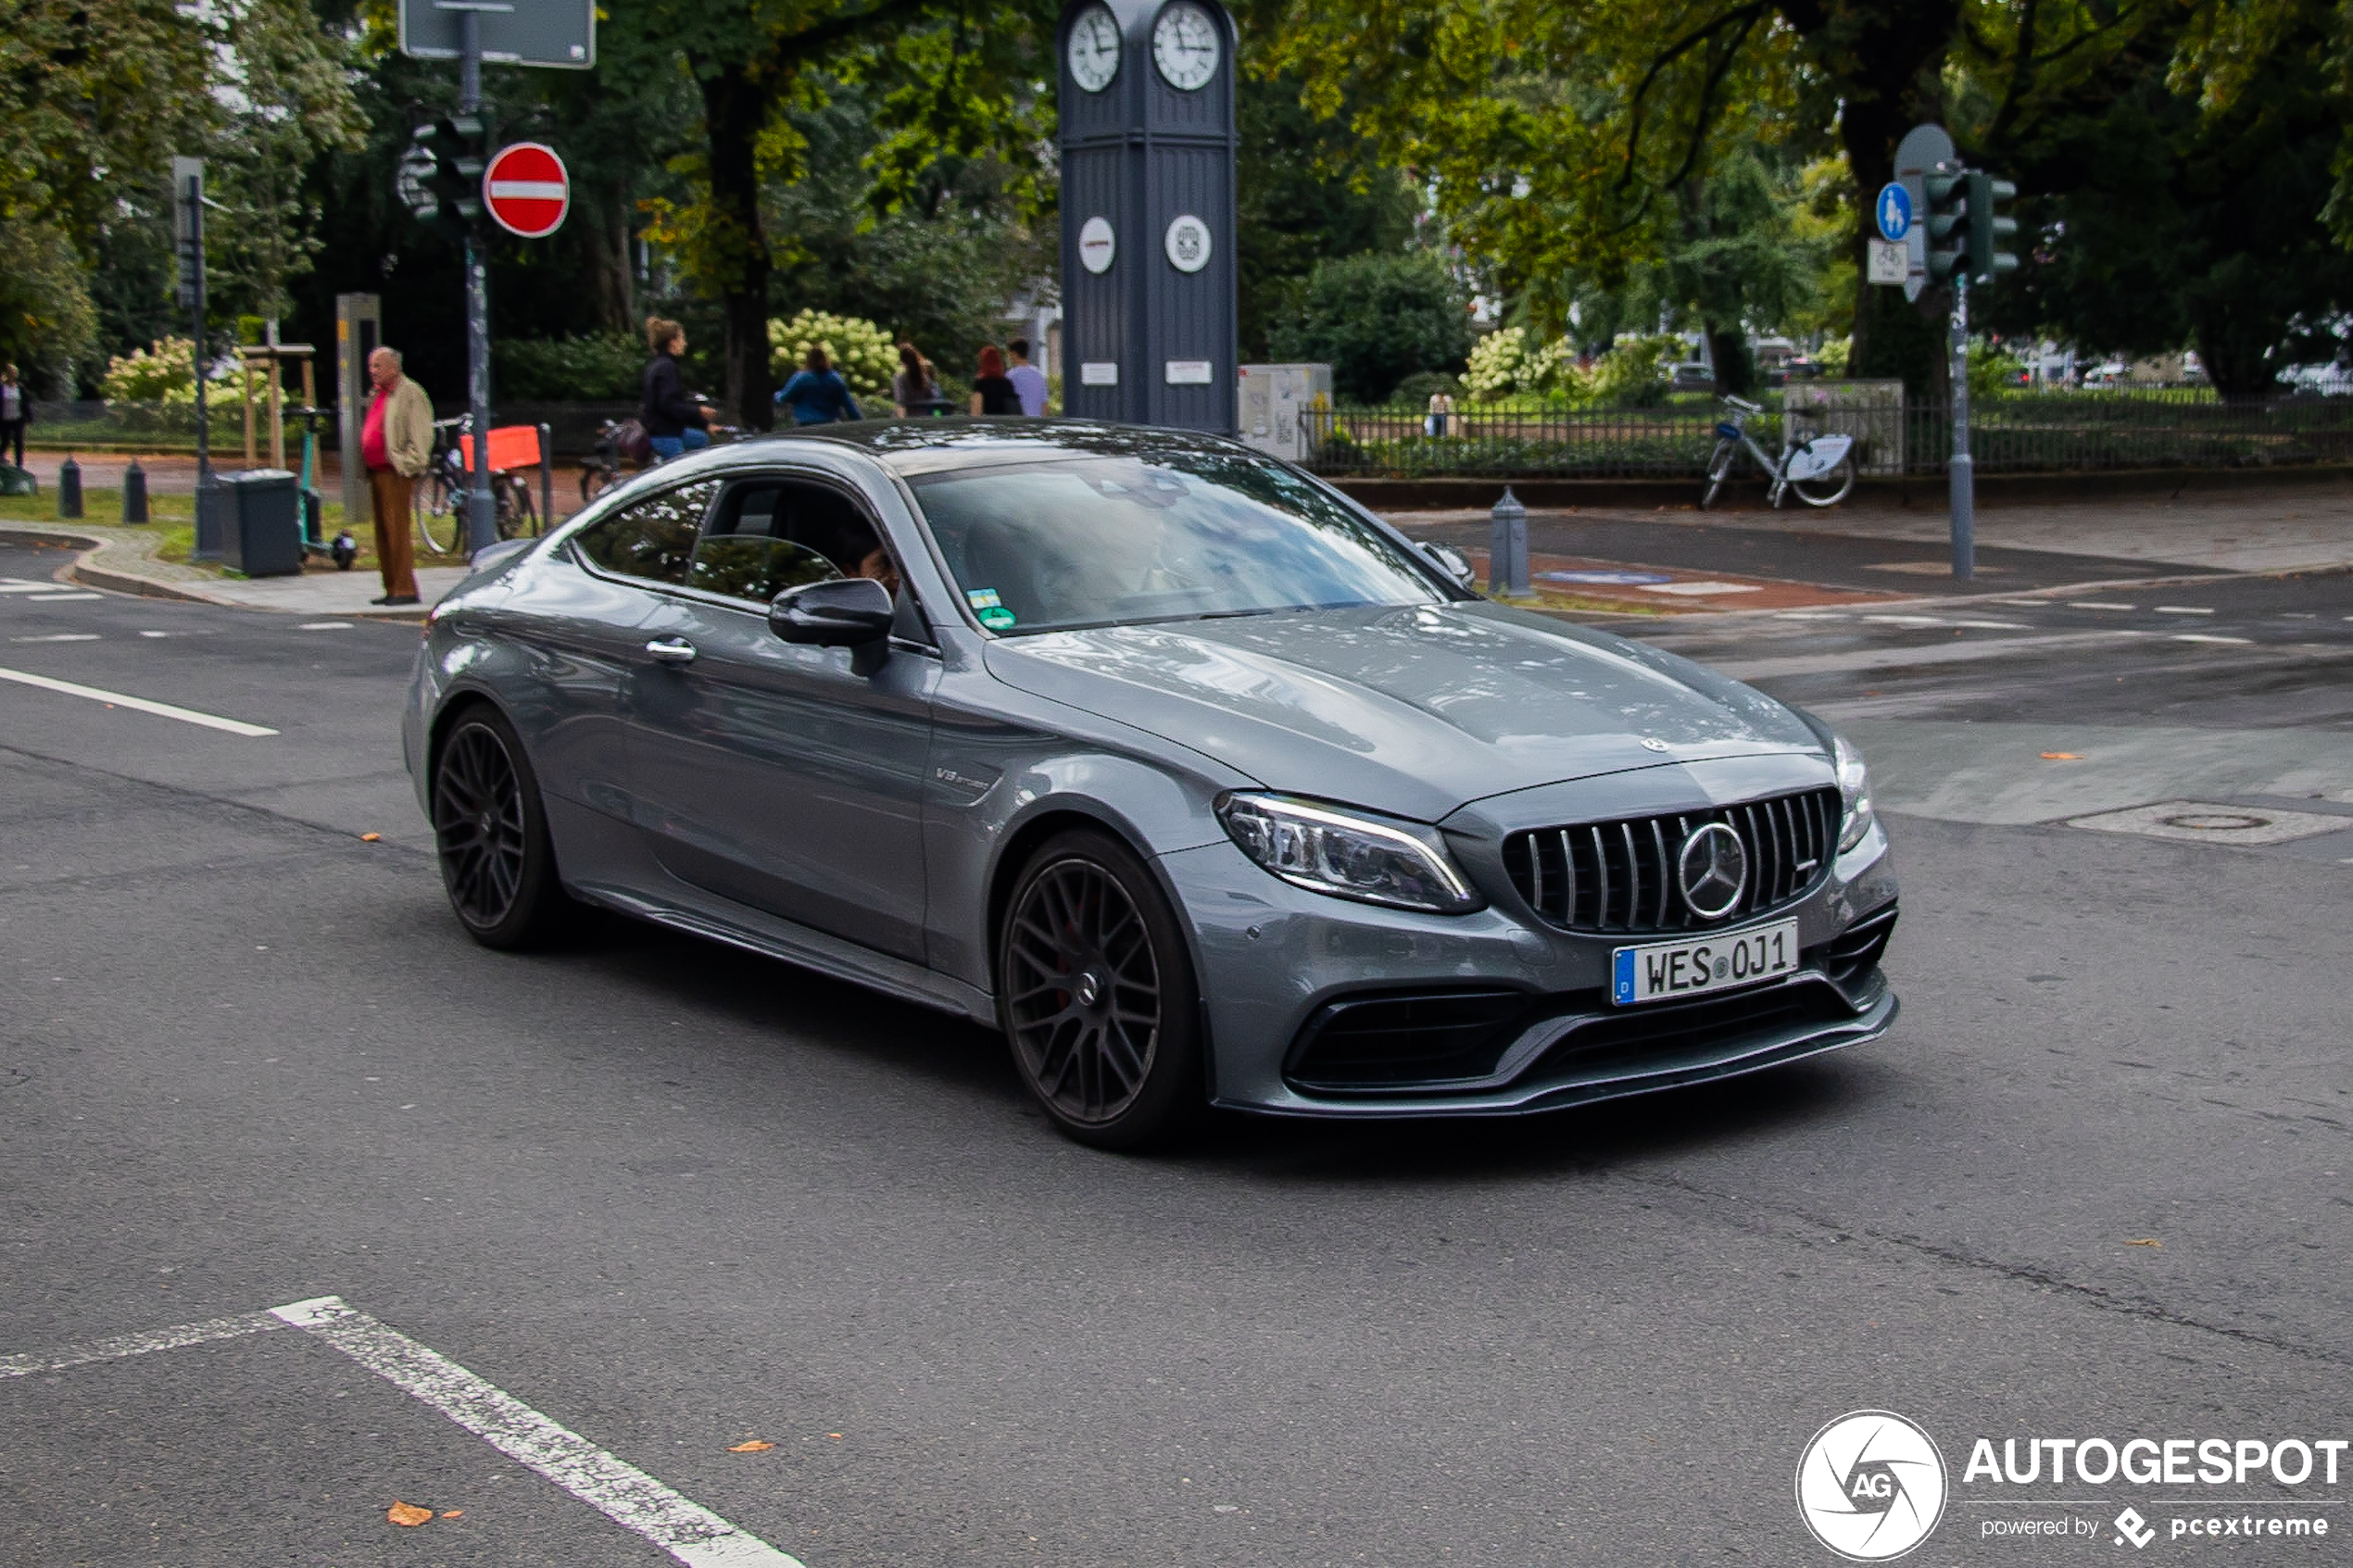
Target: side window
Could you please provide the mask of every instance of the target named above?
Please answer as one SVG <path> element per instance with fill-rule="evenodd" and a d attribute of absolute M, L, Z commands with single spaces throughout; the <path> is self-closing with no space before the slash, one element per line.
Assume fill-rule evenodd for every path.
<path fill-rule="evenodd" d="M 720 481 L 709 480 L 661 492 L 621 510 L 577 535 L 574 542 L 587 558 L 609 571 L 670 585 L 686 585 L 701 518 L 720 487 Z"/>
<path fill-rule="evenodd" d="M 826 485 L 786 480 L 761 480 L 736 483 L 721 500 L 695 548 L 690 579 L 692 586 L 764 603 L 789 587 L 842 577 L 874 576 L 898 591 L 898 573 L 875 529 L 853 500 Z"/>

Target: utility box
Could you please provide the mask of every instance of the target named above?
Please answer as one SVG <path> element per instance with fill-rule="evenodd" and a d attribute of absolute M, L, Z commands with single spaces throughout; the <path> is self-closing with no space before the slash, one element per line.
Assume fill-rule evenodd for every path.
<path fill-rule="evenodd" d="M 343 501 L 346 518 L 368 517 L 371 504 L 367 470 L 361 455 L 362 430 L 372 388 L 366 360 L 383 341 L 380 295 L 369 294 L 336 295 L 335 377 Z"/>
<path fill-rule="evenodd" d="M 1302 461 L 1322 432 L 1308 433 L 1302 426 L 1302 414 L 1327 414 L 1332 407 L 1332 367 L 1327 363 L 1245 365 L 1239 369 L 1239 440 L 1258 450 L 1287 460 Z"/>
<path fill-rule="evenodd" d="M 225 565 L 250 577 L 296 574 L 303 568 L 301 506 L 296 476 L 288 470 L 262 469 L 219 476 L 224 495 L 222 556 Z"/>

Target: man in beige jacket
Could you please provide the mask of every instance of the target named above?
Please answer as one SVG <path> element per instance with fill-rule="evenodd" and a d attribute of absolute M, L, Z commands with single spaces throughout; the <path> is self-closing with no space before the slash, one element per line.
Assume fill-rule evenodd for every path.
<path fill-rule="evenodd" d="M 382 607 L 413 605 L 421 602 L 413 569 L 411 487 L 427 467 L 431 451 L 433 410 L 422 387 L 403 375 L 401 356 L 391 347 L 378 347 L 369 356 L 368 368 L 375 391 L 365 416 L 361 442 L 362 457 L 368 470 L 374 518 L 377 556 L 386 593 L 371 602 Z"/>

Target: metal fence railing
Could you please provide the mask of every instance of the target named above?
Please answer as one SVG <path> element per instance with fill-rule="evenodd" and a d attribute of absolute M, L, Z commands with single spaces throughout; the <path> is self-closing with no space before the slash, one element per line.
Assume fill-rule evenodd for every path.
<path fill-rule="evenodd" d="M 1680 405 L 1660 408 L 1452 414 L 1439 434 L 1425 412 L 1412 408 L 1315 409 L 1300 415 L 1305 466 L 1325 475 L 1416 477 L 1698 478 L 1715 446 L 1720 409 L 1713 405 Z M 1971 405 L 1971 449 L 1978 472 L 2021 472 L 2177 467 L 2233 468 L 2353 462 L 2353 398 L 2292 397 L 2259 404 L 2097 394 L 2062 394 L 1984 398 Z M 1798 411 L 1801 431 L 1843 430 L 1856 436 L 1857 467 L 1866 474 L 1936 475 L 1944 472 L 1953 433 L 1949 404 L 1912 400 Z M 1776 405 L 1747 426 L 1767 452 L 1779 451 L 1784 413 Z"/>
<path fill-rule="evenodd" d="M 163 403 L 88 400 L 35 402 L 26 433 L 29 446 L 120 451 L 195 452 L 195 406 L 192 400 Z M 555 452 L 575 457 L 593 450 L 601 420 L 634 418 L 639 406 L 635 401 L 535 403 L 516 401 L 496 404 L 493 414 L 497 424 L 550 425 Z M 208 402 L 208 435 L 215 458 L 225 463 L 243 458 L 245 415 L 241 399 L 216 388 Z M 321 429 L 321 452 L 331 455 L 337 451 L 338 429 L 331 418 Z M 258 450 L 266 453 L 268 445 L 266 406 L 257 407 Z M 290 414 L 285 418 L 289 452 L 299 451 L 300 426 Z M 442 404 L 435 417 L 453 417 L 466 412 L 462 404 Z"/>

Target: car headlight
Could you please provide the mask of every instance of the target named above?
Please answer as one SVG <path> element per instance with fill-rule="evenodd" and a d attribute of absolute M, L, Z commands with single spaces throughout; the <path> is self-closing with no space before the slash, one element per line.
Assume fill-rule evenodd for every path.
<path fill-rule="evenodd" d="M 1833 734 L 1833 755 L 1843 808 L 1843 818 L 1838 847 L 1840 854 L 1853 848 L 1867 835 L 1875 819 L 1867 768 L 1861 754 L 1843 737 Z"/>
<path fill-rule="evenodd" d="M 1323 894 L 1389 907 L 1440 913 L 1462 913 L 1483 908 L 1484 900 L 1453 863 L 1441 846 L 1401 825 L 1288 797 L 1256 794 L 1230 794 L 1219 800 L 1218 816 L 1234 842 L 1257 864 L 1289 883 Z"/>

